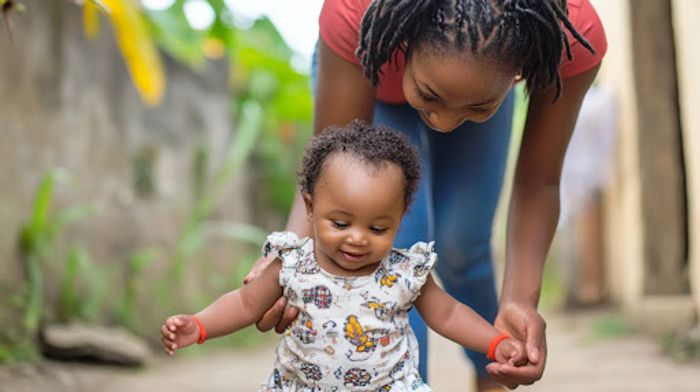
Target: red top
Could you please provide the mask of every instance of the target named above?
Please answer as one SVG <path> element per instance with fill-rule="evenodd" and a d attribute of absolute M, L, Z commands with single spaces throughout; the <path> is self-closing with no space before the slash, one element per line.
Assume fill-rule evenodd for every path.
<path fill-rule="evenodd" d="M 354 55 L 359 39 L 359 27 L 363 16 L 371 0 L 325 0 L 319 17 L 320 35 L 324 43 L 337 54 L 348 61 L 360 65 L 360 60 Z M 568 0 L 569 19 L 576 29 L 595 48 L 596 54 L 592 54 L 584 47 L 565 29 L 570 43 L 573 56 L 573 60 L 567 60 L 565 51 L 562 55 L 562 62 L 560 70 L 561 78 L 565 79 L 587 71 L 600 63 L 607 49 L 607 43 L 604 29 L 598 15 L 588 0 Z M 402 79 L 405 63 L 405 58 L 400 52 L 395 63 L 388 63 L 383 66 L 379 85 L 377 89 L 377 99 L 387 103 L 406 103 L 402 88 Z"/>

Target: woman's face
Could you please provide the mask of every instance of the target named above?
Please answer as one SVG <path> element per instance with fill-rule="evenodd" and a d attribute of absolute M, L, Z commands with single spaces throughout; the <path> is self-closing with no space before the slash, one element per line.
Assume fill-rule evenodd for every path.
<path fill-rule="evenodd" d="M 516 75 L 505 72 L 491 62 L 487 62 L 470 59 L 468 55 L 438 55 L 435 51 L 416 48 L 408 58 L 403 77 L 403 90 L 408 103 L 417 110 L 424 123 L 430 128 L 439 132 L 451 132 L 467 120 L 475 122 L 484 122 L 495 114 L 516 79 Z"/>

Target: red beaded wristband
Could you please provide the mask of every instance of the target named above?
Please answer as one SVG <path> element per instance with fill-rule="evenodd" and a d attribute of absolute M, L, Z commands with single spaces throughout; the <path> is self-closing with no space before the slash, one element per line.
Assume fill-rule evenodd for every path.
<path fill-rule="evenodd" d="M 199 338 L 197 342 L 197 344 L 201 344 L 200 345 L 204 343 L 207 337 L 207 331 L 200 319 L 192 315 L 193 320 L 195 321 L 198 326 L 199 330 Z"/>
<path fill-rule="evenodd" d="M 495 354 L 496 347 L 497 347 L 500 342 L 504 340 L 509 338 L 508 334 L 504 332 L 503 332 L 497 336 L 490 341 L 487 354 L 487 358 L 492 361 L 496 361 Z"/>

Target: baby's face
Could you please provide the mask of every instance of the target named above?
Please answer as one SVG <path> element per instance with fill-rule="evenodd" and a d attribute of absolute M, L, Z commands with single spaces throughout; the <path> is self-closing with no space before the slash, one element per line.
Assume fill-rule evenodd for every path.
<path fill-rule="evenodd" d="M 404 212 L 404 183 L 402 169 L 394 164 L 386 164 L 376 169 L 343 154 L 336 154 L 328 158 L 316 183 L 313 195 L 305 197 L 308 219 L 312 224 L 315 241 L 315 253 L 320 266 L 331 273 L 339 275 L 366 275 L 372 273 L 380 260 L 386 256 L 392 248 L 394 239 Z"/>

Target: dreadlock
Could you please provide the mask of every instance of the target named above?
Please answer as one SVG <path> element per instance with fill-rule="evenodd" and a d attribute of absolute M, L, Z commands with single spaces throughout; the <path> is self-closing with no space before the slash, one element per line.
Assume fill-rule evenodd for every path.
<path fill-rule="evenodd" d="M 363 66 L 365 75 L 377 86 L 382 66 L 391 60 L 398 51 L 404 51 L 408 57 L 413 49 L 422 47 L 445 51 L 449 50 L 466 51 L 474 56 L 493 61 L 519 73 L 526 81 L 526 87 L 529 92 L 541 90 L 556 82 L 556 101 L 561 91 L 560 67 L 562 50 L 565 50 L 568 60 L 572 59 L 570 43 L 564 29 L 569 30 L 576 40 L 591 52 L 596 53 L 588 41 L 578 33 L 568 18 L 567 0 L 373 0 L 367 10 L 360 26 L 360 41 L 356 53 Z"/>

